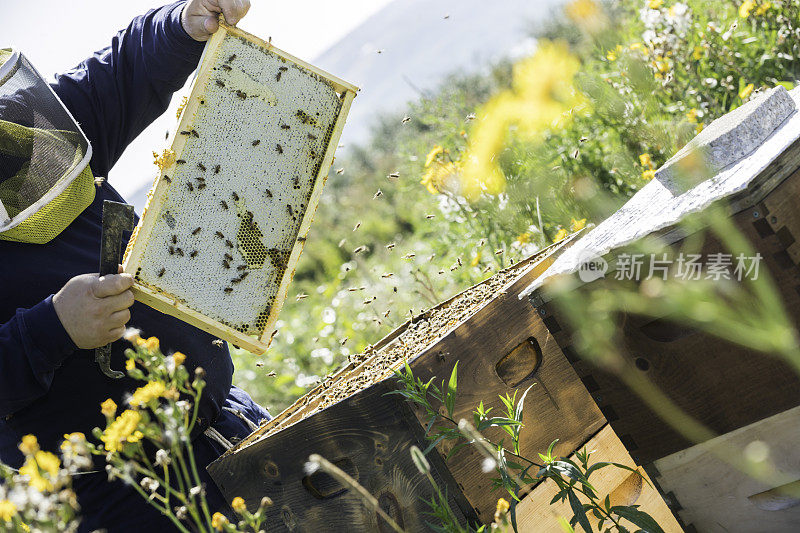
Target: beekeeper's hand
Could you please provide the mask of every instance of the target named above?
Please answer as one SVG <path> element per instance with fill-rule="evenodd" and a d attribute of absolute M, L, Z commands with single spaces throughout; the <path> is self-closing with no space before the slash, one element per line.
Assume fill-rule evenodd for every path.
<path fill-rule="evenodd" d="M 97 274 L 85 274 L 71 278 L 53 298 L 53 303 L 56 313 L 64 328 L 79 349 L 94 349 L 120 339 L 125 331 L 125 326 L 130 319 L 129 309 L 135 301 L 131 289 L 134 280 L 130 274 L 109 275 L 101 277 Z"/>
<path fill-rule="evenodd" d="M 225 20 L 228 24 L 235 25 L 245 16 L 250 7 L 250 0 L 189 0 L 183 10 L 181 20 L 183 27 L 192 38 L 198 41 L 207 41 L 218 28 L 218 17 L 220 13 L 224 14 Z"/>

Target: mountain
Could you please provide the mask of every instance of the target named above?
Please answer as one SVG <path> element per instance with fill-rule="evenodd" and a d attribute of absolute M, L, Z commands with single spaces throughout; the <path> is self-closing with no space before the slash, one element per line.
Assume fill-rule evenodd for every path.
<path fill-rule="evenodd" d="M 445 76 L 456 71 L 474 71 L 501 57 L 516 56 L 531 51 L 534 43 L 529 36 L 531 29 L 550 15 L 559 0 L 396 0 L 370 18 L 314 60 L 314 64 L 362 88 L 354 103 L 341 141 L 345 144 L 366 142 L 373 116 L 383 111 L 402 112 L 405 103 L 427 90 L 435 88 Z"/>

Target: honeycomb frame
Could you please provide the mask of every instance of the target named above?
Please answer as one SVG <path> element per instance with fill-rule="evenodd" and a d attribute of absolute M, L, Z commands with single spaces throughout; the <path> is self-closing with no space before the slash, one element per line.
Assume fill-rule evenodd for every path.
<path fill-rule="evenodd" d="M 168 143 L 170 147 L 157 161 L 159 171 L 142 216 L 126 248 L 122 269 L 134 277 L 133 292 L 136 300 L 259 355 L 265 353 L 275 332 L 274 325 L 283 304 L 333 160 L 349 109 L 358 88 L 305 62 L 240 29 L 221 23 L 220 28 L 208 41 L 191 92 L 179 118 L 179 124 Z M 258 99 L 277 109 L 279 83 L 300 87 L 319 88 L 312 96 L 322 103 L 311 101 L 291 116 L 280 116 L 280 129 L 320 126 L 319 136 L 310 133 L 302 151 L 278 144 L 270 148 L 271 156 L 257 156 L 246 159 L 247 178 L 239 166 L 227 174 L 210 160 L 202 161 L 196 158 L 205 128 L 202 121 L 236 124 L 236 120 L 253 122 L 260 115 L 248 114 L 247 104 Z M 263 63 L 255 62 L 263 77 L 267 61 L 281 65 L 272 75 L 274 80 L 269 85 L 244 68 L 231 68 L 237 56 L 229 51 L 244 46 L 244 56 L 261 51 L 265 57 Z M 205 104 L 219 93 L 231 93 L 225 97 L 242 104 L 241 116 L 218 117 L 217 109 Z M 215 183 L 217 176 L 251 189 L 265 189 L 265 200 L 237 193 L 238 186 L 219 196 L 227 183 Z M 264 239 L 266 226 L 278 211 L 291 224 L 272 229 L 265 239 L 283 237 L 283 247 Z M 231 310 L 246 309 L 249 314 L 241 320 L 220 316 L 222 305 L 212 305 L 204 301 L 216 298 Z M 199 261 L 209 249 L 218 254 L 223 243 L 228 246 L 215 268 Z M 199 285 L 201 281 L 220 278 L 220 272 L 234 277 L 219 295 L 212 283 Z M 202 190 L 206 202 L 194 209 L 184 199 L 191 192 L 196 197 Z M 154 274 L 156 265 L 179 258 L 188 270 L 162 267 Z M 208 208 L 210 198 L 217 205 L 221 216 L 201 216 L 200 208 Z M 252 153 L 267 153 L 258 139 L 252 141 Z M 278 205 L 277 199 L 305 199 L 298 204 Z M 243 148 L 229 137 L 230 153 Z M 194 276 L 194 288 L 185 288 L 180 283 Z M 189 167 L 203 176 L 186 180 Z M 275 123 L 264 135 L 280 136 Z M 247 284 L 259 290 L 234 290 Z M 287 157 L 275 164 L 275 158 L 286 151 Z M 192 246 L 181 249 L 184 240 L 192 240 Z M 268 172 L 263 182 L 253 177 Z M 290 173 L 296 177 L 275 182 Z M 246 283 L 241 283 L 248 274 L 253 274 Z M 186 229 L 197 225 L 196 233 Z M 173 229 L 179 224 L 184 232 Z M 232 220 L 238 229 L 230 229 Z M 261 310 L 254 316 L 254 306 Z"/>

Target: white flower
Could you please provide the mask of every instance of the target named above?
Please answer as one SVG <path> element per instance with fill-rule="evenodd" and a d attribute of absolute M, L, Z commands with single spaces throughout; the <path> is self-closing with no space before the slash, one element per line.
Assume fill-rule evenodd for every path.
<path fill-rule="evenodd" d="M 155 460 L 155 464 L 158 466 L 167 466 L 170 464 L 171 460 L 167 451 L 163 449 L 159 449 L 156 453 Z"/>

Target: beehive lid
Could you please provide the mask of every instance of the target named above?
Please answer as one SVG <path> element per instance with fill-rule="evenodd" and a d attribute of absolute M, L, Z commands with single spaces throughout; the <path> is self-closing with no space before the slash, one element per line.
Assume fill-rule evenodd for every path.
<path fill-rule="evenodd" d="M 736 213 L 754 205 L 800 166 L 800 151 L 794 146 L 800 135 L 800 115 L 797 111 L 800 100 L 800 87 L 788 92 L 781 85 L 764 93 L 744 105 L 716 120 L 657 171 L 655 177 L 629 200 L 625 205 L 592 230 L 556 260 L 550 268 L 520 294 L 520 298 L 528 297 L 554 275 L 574 273 L 585 263 L 655 233 L 666 233 L 687 215 L 702 211 L 715 202 L 726 198 L 730 212 Z M 696 156 L 702 157 L 714 176 L 688 189 L 684 188 L 676 176 L 676 171 L 685 160 Z M 537 298 L 547 298 L 538 293 Z M 673 240 L 681 237 L 676 233 Z"/>
<path fill-rule="evenodd" d="M 356 88 L 240 30 L 223 24 L 206 46 L 201 65 L 169 148 L 156 159 L 160 170 L 143 214 L 125 253 L 124 270 L 135 277 L 134 294 L 138 300 L 258 354 L 266 350 L 314 214 Z"/>

